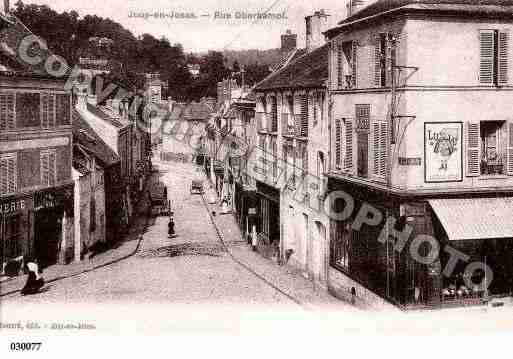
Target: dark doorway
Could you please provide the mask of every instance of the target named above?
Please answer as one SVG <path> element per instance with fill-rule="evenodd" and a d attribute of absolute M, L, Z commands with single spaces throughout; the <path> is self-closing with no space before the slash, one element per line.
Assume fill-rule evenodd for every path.
<path fill-rule="evenodd" d="M 38 211 L 35 216 L 35 254 L 42 268 L 58 263 L 59 246 L 62 230 L 62 218 L 63 208 L 52 208 Z"/>

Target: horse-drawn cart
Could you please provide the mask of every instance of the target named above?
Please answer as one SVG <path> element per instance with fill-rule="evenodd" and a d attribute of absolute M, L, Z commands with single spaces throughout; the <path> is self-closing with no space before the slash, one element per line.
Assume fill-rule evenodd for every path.
<path fill-rule="evenodd" d="M 158 183 L 153 185 L 150 193 L 151 199 L 152 216 L 168 216 L 170 213 L 170 204 L 167 195 L 167 189 L 165 185 L 161 183 Z"/>

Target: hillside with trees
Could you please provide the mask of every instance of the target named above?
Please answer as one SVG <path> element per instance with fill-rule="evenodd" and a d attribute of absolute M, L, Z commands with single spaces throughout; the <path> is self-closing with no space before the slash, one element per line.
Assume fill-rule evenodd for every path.
<path fill-rule="evenodd" d="M 25 4 L 18 0 L 12 13 L 34 33 L 44 39 L 52 52 L 66 59 L 70 66 L 76 65 L 81 57 L 108 59 L 112 66 L 110 77 L 132 90 L 144 88 L 144 73 L 161 73 L 161 79 L 169 84 L 168 92 L 163 95 L 182 101 L 196 100 L 204 96 L 216 96 L 217 82 L 231 75 L 235 61 L 246 65 L 246 81 L 256 83 L 268 74 L 268 66 L 275 60 L 270 50 L 262 51 L 260 56 L 255 55 L 260 50 L 250 50 L 246 53 L 229 51 L 225 53 L 213 51 L 200 56 L 185 53 L 181 44 L 172 44 L 165 37 L 157 38 L 150 34 L 146 34 L 136 37 L 128 30 L 118 23 L 95 15 L 88 15 L 81 17 L 74 11 L 59 13 L 45 5 Z M 200 75 L 194 79 L 186 65 L 192 62 L 200 63 Z M 105 38 L 110 40 L 109 45 L 100 47 L 92 45 L 91 38 Z"/>

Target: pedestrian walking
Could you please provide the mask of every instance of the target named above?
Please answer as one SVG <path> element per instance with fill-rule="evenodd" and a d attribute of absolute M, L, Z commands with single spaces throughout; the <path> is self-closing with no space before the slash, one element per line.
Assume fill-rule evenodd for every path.
<path fill-rule="evenodd" d="M 252 235 L 251 233 L 252 241 L 252 250 L 256 252 L 258 240 L 257 237 L 256 227 L 257 226 L 253 225 L 252 230 Z"/>
<path fill-rule="evenodd" d="M 21 292 L 22 295 L 26 295 L 35 294 L 42 288 L 44 284 L 44 280 L 40 273 L 38 264 L 33 261 L 29 261 L 27 264 L 28 274 L 27 282 Z"/>
<path fill-rule="evenodd" d="M 175 235 L 175 227 L 174 216 L 174 212 L 170 212 L 170 216 L 168 226 L 168 233 L 169 237 L 171 237 Z"/>

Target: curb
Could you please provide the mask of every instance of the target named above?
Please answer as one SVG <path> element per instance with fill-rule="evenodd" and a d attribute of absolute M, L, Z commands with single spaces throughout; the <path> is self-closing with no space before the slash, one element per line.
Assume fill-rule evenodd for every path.
<path fill-rule="evenodd" d="M 278 287 L 271 282 L 261 274 L 257 272 L 253 269 L 246 263 L 236 257 L 225 243 L 223 235 L 218 226 L 210 210 L 209 209 L 203 194 L 202 195 L 202 200 L 207 211 L 210 219 L 215 229 L 217 235 L 222 245 L 225 250 L 230 256 L 234 262 L 238 264 L 252 274 L 272 288 L 292 301 L 300 306 L 305 309 L 310 310 L 314 309 L 314 307 L 306 303 L 302 302 L 296 298 Z"/>
<path fill-rule="evenodd" d="M 71 278 L 94 271 L 99 269 L 119 262 L 129 258 L 135 255 L 139 250 L 143 240 L 143 235 L 139 234 L 136 246 L 132 251 L 127 254 L 120 257 L 101 264 L 96 265 L 90 268 L 74 273 L 67 275 L 60 276 L 49 280 L 45 281 L 45 285 L 59 281 L 64 279 Z M 6 293 L 0 294 L 0 298 L 6 297 L 21 292 L 21 289 L 17 289 Z M 145 222 L 143 226 L 143 230 L 147 228 L 149 221 L 150 217 L 146 215 L 145 218 Z"/>

